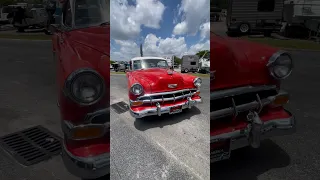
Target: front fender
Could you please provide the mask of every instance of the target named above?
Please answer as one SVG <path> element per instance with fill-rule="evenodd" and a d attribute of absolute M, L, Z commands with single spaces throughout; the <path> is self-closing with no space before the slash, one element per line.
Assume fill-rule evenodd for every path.
<path fill-rule="evenodd" d="M 126 77 L 127 75 L 128 83 L 128 95 L 130 100 L 134 100 L 138 97 L 142 95 L 152 93 L 151 87 L 148 81 L 147 81 L 142 78 L 137 77 L 131 72 L 127 72 Z M 137 96 L 132 94 L 130 91 L 131 86 L 136 83 L 137 83 L 141 84 L 144 90 L 144 91 L 141 95 Z"/>

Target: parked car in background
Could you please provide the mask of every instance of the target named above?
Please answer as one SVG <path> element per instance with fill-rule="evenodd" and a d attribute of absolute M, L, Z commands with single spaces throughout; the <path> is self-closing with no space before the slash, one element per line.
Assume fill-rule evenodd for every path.
<path fill-rule="evenodd" d="M 60 110 L 62 131 L 64 134 L 62 154 L 63 161 L 68 171 L 75 176 L 85 179 L 92 179 L 101 177 L 109 174 L 110 166 L 110 94 L 109 83 L 110 85 L 110 69 L 106 67 L 110 64 L 110 50 L 109 0 L 65 0 L 63 4 L 63 18 L 60 25 L 53 24 L 51 29 L 53 30 L 52 43 L 54 59 L 57 65 L 57 75 L 58 105 Z M 85 8 L 90 8 L 90 11 L 86 11 Z"/>
<path fill-rule="evenodd" d="M 289 102 L 289 94 L 281 89 L 282 81 L 290 75 L 293 65 L 293 61 L 289 53 L 275 48 L 250 42 L 243 40 L 216 36 L 212 33 L 210 39 L 210 44 L 211 58 L 210 103 L 210 140 L 211 162 L 215 162 L 227 159 L 229 159 L 232 151 L 240 148 L 250 146 L 254 148 L 258 148 L 262 140 L 275 136 L 285 135 L 289 135 L 295 132 L 296 125 L 294 116 L 287 110 L 283 107 Z"/>
<path fill-rule="evenodd" d="M 136 118 L 141 118 L 154 115 L 160 116 L 163 114 L 171 114 L 180 113 L 187 108 L 191 108 L 197 104 L 202 102 L 200 95 L 200 89 L 202 81 L 200 78 L 191 75 L 178 73 L 170 69 L 165 58 L 158 57 L 137 57 L 130 60 L 130 69 L 127 73 L 128 85 L 128 92 L 130 104 L 130 111 L 132 116 Z"/>

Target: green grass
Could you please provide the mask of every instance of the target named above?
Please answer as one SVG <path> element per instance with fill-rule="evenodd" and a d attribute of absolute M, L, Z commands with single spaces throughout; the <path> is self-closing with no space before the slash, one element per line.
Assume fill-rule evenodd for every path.
<path fill-rule="evenodd" d="M 291 39 L 289 40 L 281 40 L 270 38 L 255 38 L 245 37 L 245 39 L 255 42 L 264 44 L 269 45 L 274 47 L 292 49 L 297 49 L 316 50 L 320 50 L 320 44 L 317 43 L 312 41 L 302 40 Z"/>
<path fill-rule="evenodd" d="M 32 40 L 51 40 L 51 36 L 43 34 L 42 36 L 42 34 L 38 35 L 34 34 L 35 35 L 25 34 L 0 34 L 0 39 L 15 39 Z"/>
<path fill-rule="evenodd" d="M 190 73 L 188 74 L 193 75 L 199 77 L 208 77 L 211 75 L 207 74 L 204 74 L 194 73 Z M 125 72 L 111 72 L 111 74 L 121 74 L 125 75 Z"/>

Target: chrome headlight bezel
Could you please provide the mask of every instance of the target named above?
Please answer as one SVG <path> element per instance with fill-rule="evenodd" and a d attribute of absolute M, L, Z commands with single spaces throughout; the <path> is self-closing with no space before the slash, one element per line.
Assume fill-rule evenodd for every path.
<path fill-rule="evenodd" d="M 105 94 L 106 90 L 106 88 L 103 77 L 96 71 L 90 68 L 81 68 L 83 69 L 79 69 L 71 73 L 68 77 L 65 83 L 64 89 L 63 91 L 65 95 L 66 96 L 75 103 L 80 105 L 83 106 L 89 106 L 95 104 L 101 100 Z M 76 83 L 78 79 L 84 76 L 91 76 L 91 78 L 93 77 L 99 84 L 96 85 L 100 86 L 99 90 L 96 94 L 94 99 L 91 101 L 85 101 L 76 95 L 75 96 L 74 89 L 74 83 Z"/>
<path fill-rule="evenodd" d="M 130 87 L 130 91 L 133 95 L 138 96 L 142 94 L 143 94 L 144 90 L 142 85 L 139 83 L 135 83 Z M 140 86 L 141 90 L 141 92 L 139 93 L 137 93 L 132 89 L 137 86 Z"/>
<path fill-rule="evenodd" d="M 267 64 L 267 65 L 270 75 L 274 78 L 278 80 L 282 80 L 285 79 L 291 75 L 293 67 L 293 61 L 291 56 L 288 52 L 284 51 L 281 50 L 273 54 L 270 58 Z M 282 56 L 287 56 L 287 57 L 290 61 L 290 65 L 289 63 L 287 67 L 289 68 L 289 69 L 287 74 L 281 77 L 280 77 L 274 72 L 275 68 L 279 62 L 278 62 Z"/>
<path fill-rule="evenodd" d="M 200 88 L 202 83 L 202 79 L 198 77 L 194 79 L 193 83 L 195 87 Z"/>

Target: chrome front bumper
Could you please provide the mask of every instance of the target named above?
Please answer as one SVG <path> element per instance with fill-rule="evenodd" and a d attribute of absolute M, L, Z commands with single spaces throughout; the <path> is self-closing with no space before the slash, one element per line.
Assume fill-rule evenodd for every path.
<path fill-rule="evenodd" d="M 278 136 L 288 135 L 292 134 L 296 132 L 296 122 L 294 116 L 289 117 L 291 118 L 277 119 L 265 122 L 262 124 L 260 133 L 258 134 L 259 138 L 259 142 L 261 140 L 267 139 L 271 137 Z M 247 128 L 230 132 L 217 135 L 213 136 L 210 137 L 210 143 L 213 143 L 228 139 L 230 139 L 231 140 L 230 145 L 230 149 L 231 151 L 237 149 L 248 146 L 250 146 L 250 142 L 249 139 L 252 135 L 251 136 L 252 128 L 252 124 L 248 124 Z M 213 158 L 211 155 L 210 160 L 211 163 L 223 160 L 229 158 L 226 158 L 222 156 L 218 158 Z"/>
<path fill-rule="evenodd" d="M 146 109 L 141 111 L 133 111 L 130 105 L 130 111 L 131 115 L 135 118 L 142 118 L 148 116 L 156 115 L 161 116 L 162 114 L 166 114 L 170 112 L 170 108 L 178 106 L 182 106 L 182 109 L 190 108 L 189 109 L 199 103 L 202 103 L 202 99 L 195 99 L 193 100 L 192 98 L 188 97 L 186 102 L 173 105 L 174 106 L 169 106 L 161 107 L 160 103 L 157 104 L 155 108 Z"/>
<path fill-rule="evenodd" d="M 110 172 L 110 154 L 108 153 L 102 154 L 97 156 L 89 157 L 86 158 L 82 157 L 75 156 L 69 152 L 66 148 L 65 144 L 63 145 L 62 154 L 62 158 L 65 165 L 68 171 L 75 176 L 79 177 L 83 179 L 93 179 L 101 177 L 109 174 Z"/>

